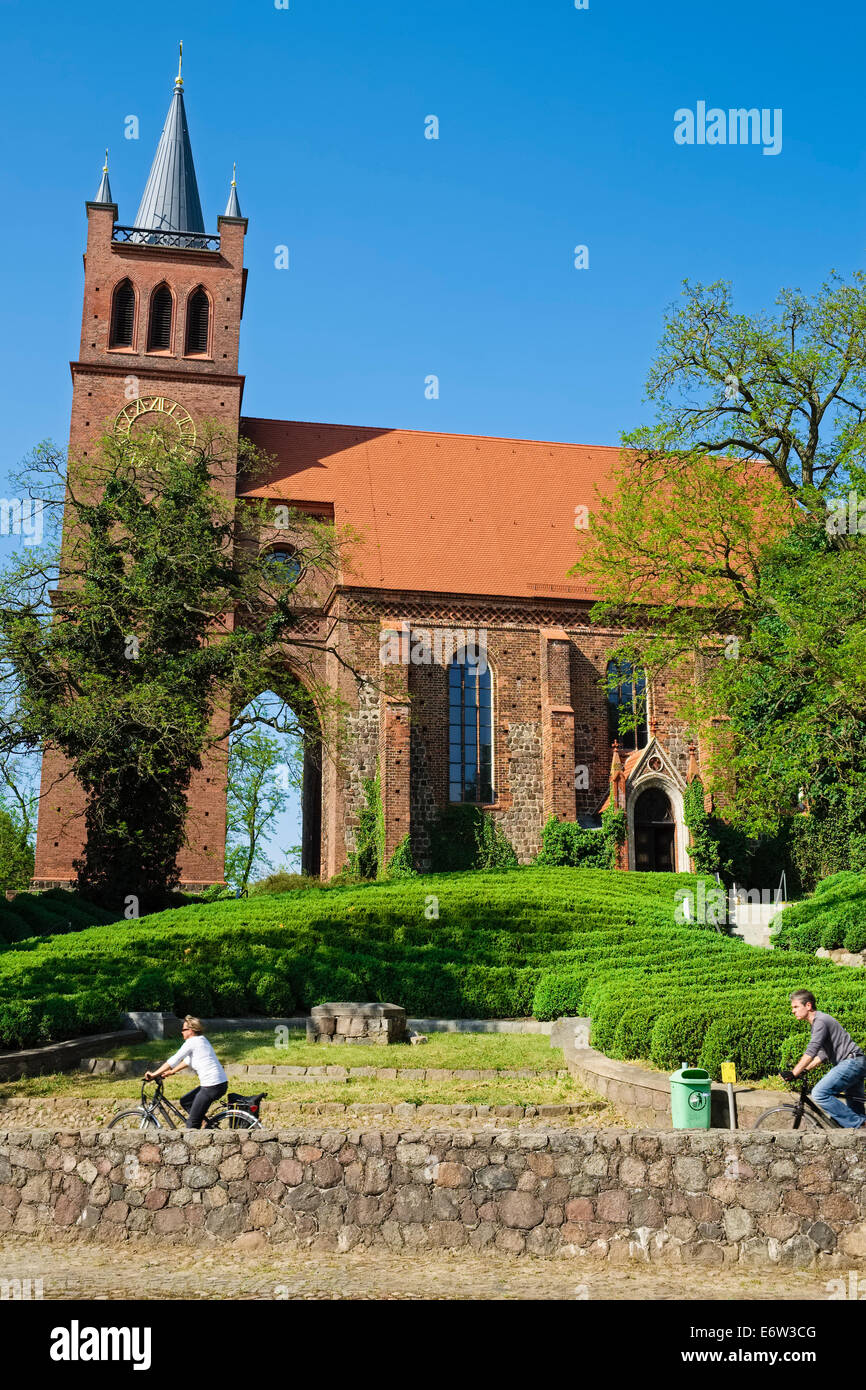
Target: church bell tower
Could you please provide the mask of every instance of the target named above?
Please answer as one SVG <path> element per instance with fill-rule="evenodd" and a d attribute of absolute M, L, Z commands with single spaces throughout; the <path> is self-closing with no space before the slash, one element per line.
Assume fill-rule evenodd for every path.
<path fill-rule="evenodd" d="M 242 261 L 247 221 L 242 217 L 234 175 L 225 213 L 216 219 L 216 233 L 206 232 L 185 112 L 183 80 L 179 69 L 162 133 L 134 222 L 122 224 L 110 190 L 107 157 L 96 198 L 88 203 L 82 326 L 78 359 L 71 362 L 73 386 L 69 457 L 85 457 L 105 432 L 134 430 L 141 417 L 162 415 L 183 435 L 193 438 L 202 420 L 217 420 L 236 433 L 239 423 L 244 380 L 238 373 L 239 336 L 246 276 Z M 46 747 L 43 762 L 34 887 L 67 886 L 75 876 L 72 863 L 83 852 L 85 796 L 58 752 Z M 194 776 L 189 794 L 188 844 L 179 857 L 182 885 L 190 889 L 222 881 L 225 838 L 225 777 L 218 760 Z"/>

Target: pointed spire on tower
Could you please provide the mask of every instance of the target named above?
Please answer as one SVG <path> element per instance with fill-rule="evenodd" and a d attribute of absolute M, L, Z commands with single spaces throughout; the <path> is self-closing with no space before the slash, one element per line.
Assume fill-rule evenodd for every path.
<path fill-rule="evenodd" d="M 114 201 L 112 196 L 111 191 L 108 173 L 108 151 L 106 148 L 105 155 L 105 161 L 102 172 L 102 176 L 99 188 L 96 196 L 93 201 L 100 204 L 113 204 Z"/>
<path fill-rule="evenodd" d="M 159 233 L 205 233 L 204 224 L 185 112 L 181 71 L 182 49 L 181 43 L 179 67 L 171 102 L 145 189 L 135 220 L 135 227 Z M 157 239 L 143 236 L 140 240 L 153 241 Z"/>
<path fill-rule="evenodd" d="M 224 216 L 228 217 L 241 219 L 242 215 L 237 194 L 236 173 L 236 162 L 233 166 L 233 176 L 232 178 L 229 197 L 225 211 Z"/>

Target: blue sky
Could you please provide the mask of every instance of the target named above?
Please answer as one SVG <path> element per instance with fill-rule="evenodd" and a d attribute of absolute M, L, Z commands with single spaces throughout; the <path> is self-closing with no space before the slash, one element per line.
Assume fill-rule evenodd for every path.
<path fill-rule="evenodd" d="M 121 222 L 132 222 L 170 99 L 179 39 L 183 39 L 187 113 L 206 224 L 215 231 L 236 159 L 250 273 L 240 351 L 246 414 L 605 443 L 646 419 L 641 389 L 666 309 L 684 279 L 731 278 L 744 309 L 769 304 L 782 284 L 812 291 L 830 270 L 860 267 L 866 231 L 866 126 L 861 95 L 866 18 L 854 1 L 821 8 L 795 0 L 730 0 L 718 7 L 598 0 L 577 11 L 572 0 L 291 0 L 285 11 L 269 0 L 152 0 L 145 6 L 0 0 L 3 42 L 4 217 L 0 220 L 5 312 L 2 352 L 4 475 L 42 437 L 66 443 L 71 386 L 67 361 L 78 353 L 86 199 L 96 193 L 105 145 Z M 673 139 L 675 110 L 707 106 L 782 109 L 782 152 L 767 157 L 759 146 L 677 145 Z M 274 269 L 274 247 L 289 246 L 290 269 Z M 440 377 L 439 400 L 424 398 L 427 375 Z M 589 269 L 572 265 L 577 244 L 589 247 Z M 140 139 L 123 138 L 128 115 L 138 116 Z M 423 138 L 429 115 L 439 119 L 439 140 Z"/>

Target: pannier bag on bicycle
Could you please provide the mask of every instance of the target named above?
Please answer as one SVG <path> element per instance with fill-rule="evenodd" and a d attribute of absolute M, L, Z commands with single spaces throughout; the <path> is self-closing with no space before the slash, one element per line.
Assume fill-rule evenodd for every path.
<path fill-rule="evenodd" d="M 261 1101 L 268 1093 L 262 1093 L 252 1096 L 245 1096 L 235 1093 L 229 1093 L 226 1098 L 227 1105 L 234 1108 L 243 1110 L 258 1119 Z"/>

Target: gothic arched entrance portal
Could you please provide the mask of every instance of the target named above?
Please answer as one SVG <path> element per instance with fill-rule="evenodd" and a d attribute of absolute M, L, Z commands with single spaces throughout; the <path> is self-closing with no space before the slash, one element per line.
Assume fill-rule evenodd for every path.
<path fill-rule="evenodd" d="M 669 798 L 660 787 L 654 786 L 643 791 L 636 800 L 634 811 L 634 838 L 635 868 L 640 871 L 674 872 L 675 866 L 675 826 L 673 812 Z"/>

